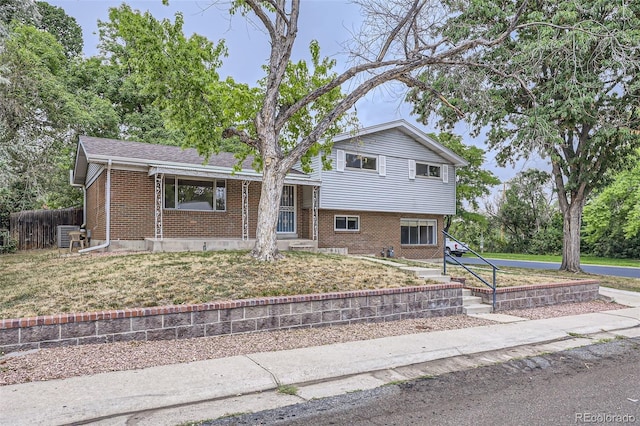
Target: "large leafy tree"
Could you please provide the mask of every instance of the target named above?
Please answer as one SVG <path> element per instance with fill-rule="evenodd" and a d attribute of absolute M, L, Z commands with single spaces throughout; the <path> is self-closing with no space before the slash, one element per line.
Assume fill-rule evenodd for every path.
<path fill-rule="evenodd" d="M 544 1 L 532 2 L 507 42 L 495 47 L 478 51 L 475 57 L 476 65 L 472 67 L 432 67 L 422 78 L 429 81 L 455 105 L 464 111 L 478 133 L 486 129 L 488 145 L 498 151 L 498 160 L 503 163 L 536 154 L 549 158 L 563 220 L 564 233 L 562 270 L 580 271 L 580 232 L 582 211 L 590 193 L 606 184 L 610 172 L 626 167 L 628 154 L 638 145 L 639 137 L 634 131 L 640 123 L 637 107 L 640 91 L 640 2 L 628 0 L 617 2 L 586 0 L 560 2 Z M 464 2 L 467 10 L 450 22 L 449 33 L 452 40 L 462 40 L 481 32 L 487 27 L 502 28 L 508 25 L 510 1 L 469 0 Z M 417 113 L 426 121 L 432 112 L 437 112 L 443 119 L 442 124 L 450 124 L 459 119 L 439 105 L 430 93 L 416 93 L 412 98 Z"/>
<path fill-rule="evenodd" d="M 0 170 L 0 182 L 3 188 L 2 208 L 6 211 L 12 211 L 49 206 L 54 207 L 65 206 L 76 203 L 79 195 L 69 192 L 68 171 L 71 163 L 74 137 L 78 132 L 97 134 L 103 133 L 104 129 L 116 127 L 117 121 L 109 102 L 82 89 L 69 84 L 68 77 L 77 63 L 67 58 L 63 47 L 54 36 L 31 25 L 18 24 L 14 21 L 9 36 L 5 39 L 0 57 L 0 67 L 4 67 L 6 82 L 0 85 L 0 159 L 3 166 Z"/>
<path fill-rule="evenodd" d="M 494 46 L 508 39 L 521 11 L 511 9 L 511 23 L 497 30 L 491 29 L 454 42 L 441 32 L 444 18 L 458 14 L 462 5 L 420 0 L 372 0 L 359 2 L 364 18 L 363 31 L 354 40 L 352 64 L 340 73 L 335 71 L 336 61 L 321 57 L 318 43 L 312 42 L 308 59 L 295 60 L 291 55 L 297 38 L 299 16 L 302 11 L 300 0 L 238 0 L 232 2 L 231 12 L 243 14 L 263 30 L 269 44 L 268 62 L 264 64 L 265 76 L 253 87 L 220 77 L 217 71 L 224 48 L 196 35 L 187 39 L 182 32 L 182 17 L 177 14 L 175 22 L 159 22 L 147 14 L 134 13 L 125 6 L 111 11 L 110 17 L 123 44 L 127 45 L 132 53 L 131 63 L 147 82 L 145 89 L 157 97 L 171 125 L 184 131 L 186 143 L 206 154 L 217 152 L 227 138 L 242 143 L 239 156 L 256 153 L 263 176 L 254 256 L 262 260 L 277 259 L 276 230 L 278 208 L 285 175 L 299 161 L 308 168 L 309 158 L 329 149 L 331 137 L 347 126 L 348 113 L 358 100 L 380 85 L 394 80 L 429 91 L 431 87 L 415 77 L 427 66 L 465 60 L 464 55 L 482 47 Z M 350 91 L 343 93 L 340 88 L 348 86 Z M 318 144 L 322 137 L 326 143 Z"/>
<path fill-rule="evenodd" d="M 613 178 L 613 182 L 592 198 L 584 208 L 584 240 L 593 253 L 599 255 L 617 257 L 640 257 L 640 150 L 636 156 L 636 165 L 631 169 L 617 173 Z"/>
<path fill-rule="evenodd" d="M 9 35 L 10 25 L 13 21 L 20 23 L 29 23 L 31 24 L 39 22 L 40 18 L 40 14 L 35 0 L 0 0 L 0 40 L 1 40 Z"/>
<path fill-rule="evenodd" d="M 50 5 L 49 3 L 42 1 L 36 2 L 40 17 L 37 27 L 46 31 L 54 36 L 59 43 L 63 46 L 65 55 L 70 58 L 79 56 L 82 52 L 83 47 L 82 30 L 74 18 L 66 14 L 62 8 Z"/>
<path fill-rule="evenodd" d="M 105 22 L 99 21 L 100 43 L 100 55 L 89 59 L 86 64 L 81 75 L 76 76 L 80 82 L 90 88 L 96 93 L 110 100 L 118 115 L 120 124 L 118 137 L 122 139 L 134 140 L 142 142 L 172 145 L 180 144 L 185 137 L 179 129 L 168 129 L 158 105 L 154 103 L 156 97 L 152 94 L 144 92 L 144 88 L 135 72 L 135 65 L 128 45 L 120 43 L 116 26 L 111 22 Z"/>
<path fill-rule="evenodd" d="M 476 146 L 463 144 L 461 137 L 448 132 L 429 135 L 434 139 L 466 160 L 469 165 L 456 169 L 456 216 L 465 221 L 485 222 L 485 217 L 479 212 L 479 199 L 490 194 L 491 187 L 500 184 L 500 180 L 490 171 L 482 168 L 485 160 L 485 154 L 484 150 Z M 449 214 L 445 220 L 445 231 L 449 232 L 454 216 Z"/>
<path fill-rule="evenodd" d="M 493 221 L 503 233 L 505 244 L 504 249 L 509 252 L 518 252 L 538 254 L 556 253 L 561 245 L 562 239 L 557 227 L 558 223 L 557 206 L 551 186 L 551 175 L 547 172 L 534 169 L 529 169 L 519 173 L 505 185 L 505 188 L 495 207 L 488 206 L 489 213 L 493 217 Z"/>

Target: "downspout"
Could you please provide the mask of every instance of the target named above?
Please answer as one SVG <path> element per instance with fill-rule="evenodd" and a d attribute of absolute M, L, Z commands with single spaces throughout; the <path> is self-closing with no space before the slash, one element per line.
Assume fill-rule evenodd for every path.
<path fill-rule="evenodd" d="M 106 241 L 102 244 L 84 249 L 78 251 L 78 253 L 85 253 L 101 249 L 107 248 L 110 244 L 110 212 L 111 184 L 111 170 L 112 160 L 109 158 L 108 162 L 106 180 L 105 203 L 105 225 Z"/>
<path fill-rule="evenodd" d="M 83 184 L 73 184 L 74 178 L 73 170 L 70 170 L 70 185 L 73 187 L 81 187 L 83 192 L 83 222 L 81 226 L 81 228 L 85 228 L 86 226 L 86 186 Z"/>

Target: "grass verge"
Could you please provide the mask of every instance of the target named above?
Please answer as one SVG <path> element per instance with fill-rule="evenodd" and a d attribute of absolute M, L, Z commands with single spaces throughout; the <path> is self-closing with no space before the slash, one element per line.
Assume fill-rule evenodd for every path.
<path fill-rule="evenodd" d="M 508 253 L 482 253 L 483 257 L 491 259 L 518 260 L 544 262 L 556 262 L 560 263 L 562 260 L 562 256 L 558 255 L 537 255 Z M 592 256 L 587 256 L 583 255 L 581 258 L 581 264 L 588 265 L 616 266 L 627 267 L 640 267 L 640 260 L 630 259 L 626 259 L 604 258 Z"/>

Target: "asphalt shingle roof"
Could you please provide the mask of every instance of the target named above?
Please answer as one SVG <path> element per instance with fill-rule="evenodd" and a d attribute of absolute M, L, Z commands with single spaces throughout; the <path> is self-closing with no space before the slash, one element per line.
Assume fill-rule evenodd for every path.
<path fill-rule="evenodd" d="M 200 166 L 205 165 L 217 167 L 232 168 L 238 161 L 233 154 L 222 152 L 216 155 L 212 155 L 206 163 L 204 157 L 199 155 L 196 149 L 190 148 L 184 149 L 180 147 L 111 139 L 86 136 L 80 136 L 80 142 L 84 148 L 87 157 L 89 161 L 96 156 L 104 156 L 110 158 L 133 159 L 150 163 L 165 162 L 177 163 L 194 166 Z M 252 158 L 247 158 L 242 164 L 242 169 L 252 169 Z"/>

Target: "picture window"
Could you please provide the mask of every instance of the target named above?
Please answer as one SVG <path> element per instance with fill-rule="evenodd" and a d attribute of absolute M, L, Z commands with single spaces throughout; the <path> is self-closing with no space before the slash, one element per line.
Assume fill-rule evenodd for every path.
<path fill-rule="evenodd" d="M 165 178 L 164 191 L 164 209 L 208 211 L 226 211 L 226 180 L 203 180 L 181 179 L 174 177 Z"/>

